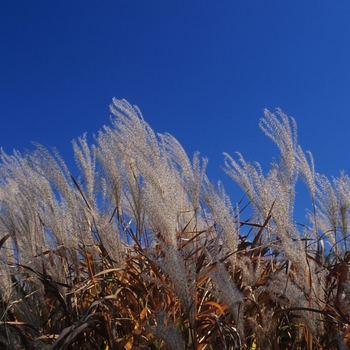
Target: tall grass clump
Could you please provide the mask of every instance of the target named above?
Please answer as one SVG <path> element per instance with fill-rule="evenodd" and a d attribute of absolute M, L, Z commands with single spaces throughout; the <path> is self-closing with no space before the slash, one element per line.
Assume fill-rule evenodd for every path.
<path fill-rule="evenodd" d="M 312 155 L 304 152 L 297 142 L 296 122 L 278 110 L 274 113 L 267 111 L 260 122 L 261 129 L 277 145 L 280 155 L 265 174 L 258 163 L 250 164 L 240 153 L 236 159 L 225 153 L 224 171 L 244 190 L 248 203 L 232 204 L 221 183 L 214 184 L 206 177 L 206 161 L 197 154 L 190 160 L 176 139 L 168 134 L 156 134 L 144 120 L 138 108 L 124 101 L 114 99 L 111 108 L 113 115 L 110 126 L 103 128 L 95 138 L 93 146 L 88 144 L 86 134 L 73 142 L 75 160 L 80 172 L 79 177 L 73 177 L 58 153 L 37 144 L 34 152 L 7 154 L 1 150 L 0 159 L 0 307 L 0 349 L 180 349 L 347 349 L 350 344 L 350 320 L 348 264 L 350 260 L 349 243 L 350 178 L 344 174 L 331 180 L 315 171 Z M 296 184 L 300 178 L 310 193 L 310 205 L 307 220 L 299 227 L 294 219 Z"/>

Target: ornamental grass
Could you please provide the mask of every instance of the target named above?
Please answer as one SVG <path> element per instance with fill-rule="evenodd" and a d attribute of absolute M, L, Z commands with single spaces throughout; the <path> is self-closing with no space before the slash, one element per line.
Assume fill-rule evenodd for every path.
<path fill-rule="evenodd" d="M 177 140 L 168 134 L 156 134 L 144 120 L 138 108 L 123 100 L 113 99 L 111 125 L 103 128 L 95 137 L 92 145 L 88 144 L 86 134 L 72 143 L 79 176 L 73 176 L 56 150 L 49 150 L 38 143 L 34 152 L 6 154 L 2 151 L 0 157 L 0 349 L 87 349 L 140 349 L 197 349 L 201 350 L 234 349 L 347 349 L 350 345 L 349 220 L 350 198 L 350 178 L 344 174 L 331 180 L 315 171 L 312 155 L 304 152 L 297 142 L 295 121 L 278 110 L 274 113 L 266 111 L 260 122 L 261 129 L 278 146 L 279 158 L 265 174 L 258 163 L 248 163 L 240 153 L 234 158 L 225 153 L 224 171 L 244 190 L 244 198 L 233 205 L 222 185 L 210 182 L 205 172 L 207 161 L 195 154 L 191 161 Z M 303 182 L 310 194 L 310 208 L 303 224 L 299 226 L 294 217 L 297 180 Z"/>

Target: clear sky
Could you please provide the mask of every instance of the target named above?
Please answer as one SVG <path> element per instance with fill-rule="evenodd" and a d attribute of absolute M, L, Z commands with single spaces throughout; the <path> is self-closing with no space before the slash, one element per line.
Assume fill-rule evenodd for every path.
<path fill-rule="evenodd" d="M 261 162 L 266 172 L 272 157 L 278 157 L 277 150 L 269 139 L 260 131 L 258 124 L 265 107 L 273 111 L 277 106 L 297 120 L 299 141 L 303 149 L 313 152 L 317 172 L 338 176 L 341 169 L 350 174 L 350 2 L 337 0 L 243 0 L 130 0 L 72 1 L 2 0 L 0 5 L 0 145 L 8 154 L 14 149 L 22 151 L 26 148 L 33 149 L 32 140 L 57 149 L 69 165 L 73 162 L 71 141 L 86 132 L 92 142 L 92 135 L 109 123 L 111 97 L 123 98 L 139 106 L 146 120 L 156 132 L 169 132 L 178 139 L 190 156 L 196 151 L 209 158 L 208 175 L 213 180 L 223 180 L 234 202 L 241 197 L 229 188 L 233 182 L 219 169 L 223 162 L 222 152 L 241 152 L 248 160 Z"/>

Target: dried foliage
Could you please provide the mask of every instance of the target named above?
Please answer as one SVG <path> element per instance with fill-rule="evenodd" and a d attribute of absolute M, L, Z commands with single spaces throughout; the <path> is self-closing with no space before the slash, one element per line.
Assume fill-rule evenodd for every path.
<path fill-rule="evenodd" d="M 246 211 L 232 205 L 221 184 L 213 185 L 205 175 L 206 160 L 195 154 L 192 162 L 179 143 L 169 134 L 156 135 L 143 118 L 139 110 L 125 101 L 113 100 L 111 126 L 103 129 L 95 138 L 95 145 L 89 146 L 85 135 L 73 143 L 75 158 L 80 171 L 80 178 L 74 178 L 56 151 L 50 152 L 39 144 L 33 153 L 7 155 L 2 151 L 0 167 L 0 306 L 0 348 L 5 349 L 209 349 L 344 349 L 350 346 L 350 325 L 349 238 L 350 179 L 344 174 L 332 181 L 315 172 L 312 154 L 307 157 L 297 142 L 295 121 L 277 110 L 276 114 L 266 111 L 260 125 L 265 134 L 275 142 L 280 152 L 279 162 L 272 163 L 270 171 L 265 175 L 259 164 L 250 164 L 239 154 L 238 162 L 226 154 L 224 170 L 245 192 L 252 210 L 249 218 L 241 220 Z M 309 224 L 300 229 L 294 220 L 295 186 L 300 177 L 310 192 L 312 207 L 309 213 Z"/>

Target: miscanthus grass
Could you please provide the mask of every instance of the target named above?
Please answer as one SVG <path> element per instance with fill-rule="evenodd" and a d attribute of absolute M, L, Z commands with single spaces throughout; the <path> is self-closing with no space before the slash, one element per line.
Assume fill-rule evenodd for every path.
<path fill-rule="evenodd" d="M 190 160 L 177 140 L 168 134 L 156 134 L 144 120 L 138 108 L 123 100 L 113 99 L 111 125 L 103 128 L 90 146 L 85 135 L 73 142 L 75 159 L 80 172 L 79 177 L 73 177 L 58 153 L 37 144 L 35 152 L 6 154 L 2 150 L 0 157 L 0 349 L 180 349 L 346 349 L 350 345 L 349 220 L 350 198 L 350 178 L 345 174 L 331 180 L 316 172 L 312 155 L 302 150 L 297 141 L 296 122 L 278 110 L 274 113 L 267 111 L 260 122 L 261 129 L 276 145 L 280 153 L 278 161 L 273 162 L 269 171 L 265 174 L 259 164 L 247 162 L 241 154 L 235 157 L 225 154 L 224 170 L 245 192 L 248 203 L 233 204 L 220 183 L 214 184 L 208 180 L 205 171 L 207 161 L 196 154 Z M 302 229 L 295 222 L 295 187 L 298 180 L 302 181 L 310 193 L 311 207 Z"/>

